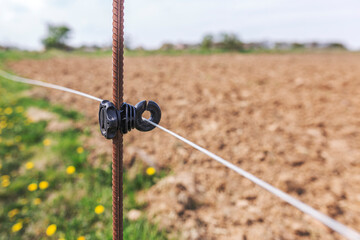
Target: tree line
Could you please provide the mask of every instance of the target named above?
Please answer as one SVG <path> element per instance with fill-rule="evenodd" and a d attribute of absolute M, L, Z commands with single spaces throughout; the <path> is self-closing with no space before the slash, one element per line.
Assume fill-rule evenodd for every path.
<path fill-rule="evenodd" d="M 307 50 L 305 49 L 311 50 L 332 49 L 347 50 L 346 46 L 339 42 L 320 43 L 318 42 L 307 42 L 303 43 L 297 42 L 272 42 L 268 41 L 252 42 L 243 42 L 236 33 L 221 33 L 219 34 L 208 34 L 204 35 L 200 42 L 191 44 L 185 43 L 166 43 L 162 44 L 158 51 L 187 50 L 217 51 L 234 52 L 245 52 L 261 50 Z M 41 41 L 46 50 L 55 49 L 67 50 L 67 51 L 76 49 L 69 44 L 70 37 L 72 32 L 71 28 L 65 25 L 57 25 L 49 24 L 47 27 L 47 36 Z M 92 46 L 83 46 L 77 49 L 83 50 L 94 51 L 105 48 L 94 45 Z M 124 47 L 128 50 L 140 50 L 147 51 L 141 47 L 131 48 L 128 38 Z M 104 49 L 110 50 L 112 46 L 109 46 Z M 0 50 L 6 48 L 0 46 Z"/>

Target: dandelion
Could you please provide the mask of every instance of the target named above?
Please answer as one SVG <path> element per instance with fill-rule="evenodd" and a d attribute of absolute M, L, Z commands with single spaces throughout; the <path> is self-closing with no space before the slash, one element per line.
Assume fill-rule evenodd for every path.
<path fill-rule="evenodd" d="M 77 169 L 73 166 L 68 166 L 66 169 L 66 173 L 70 175 L 74 173 L 76 170 Z"/>
<path fill-rule="evenodd" d="M 38 205 L 43 201 L 39 198 L 35 198 L 33 201 L 34 206 L 35 205 Z"/>
<path fill-rule="evenodd" d="M 9 186 L 11 182 L 9 181 L 11 180 L 3 180 L 2 182 L 2 186 L 5 188 Z"/>
<path fill-rule="evenodd" d="M 14 209 L 8 212 L 8 217 L 11 218 L 12 218 L 19 213 L 19 209 Z"/>
<path fill-rule="evenodd" d="M 4 175 L 1 177 L 2 183 L 1 181 L 1 185 L 5 188 L 9 186 L 11 182 L 10 181 L 10 176 L 8 175 Z"/>
<path fill-rule="evenodd" d="M 16 232 L 20 231 L 23 227 L 23 226 L 22 222 L 19 222 L 15 224 L 12 226 L 12 232 Z"/>
<path fill-rule="evenodd" d="M 7 123 L 6 121 L 1 121 L 0 124 L 0 128 L 2 129 L 6 128 L 8 124 Z"/>
<path fill-rule="evenodd" d="M 76 151 L 77 151 L 78 154 L 82 154 L 84 152 L 84 148 L 82 147 L 78 147 Z"/>
<path fill-rule="evenodd" d="M 86 240 L 85 237 L 86 236 L 81 236 L 76 239 L 78 240 Z"/>
<path fill-rule="evenodd" d="M 105 209 L 104 210 L 104 206 L 100 205 L 99 205 L 95 207 L 95 213 L 98 214 L 98 215 L 103 213 Z"/>
<path fill-rule="evenodd" d="M 44 139 L 43 141 L 43 145 L 46 146 L 52 145 L 51 144 L 51 140 L 49 139 Z"/>
<path fill-rule="evenodd" d="M 24 107 L 20 106 L 19 106 L 15 108 L 15 111 L 18 113 L 22 113 L 24 111 Z"/>
<path fill-rule="evenodd" d="M 155 168 L 151 167 L 150 167 L 146 169 L 146 174 L 150 176 L 154 175 L 156 172 Z"/>
<path fill-rule="evenodd" d="M 56 232 L 57 228 L 58 227 L 54 224 L 52 224 L 48 226 L 46 230 L 46 234 L 47 236 L 51 236 Z"/>
<path fill-rule="evenodd" d="M 32 183 L 28 185 L 28 190 L 32 192 L 36 190 L 37 190 L 38 187 L 36 183 Z"/>
<path fill-rule="evenodd" d="M 47 188 L 48 188 L 49 184 L 47 181 L 41 181 L 39 184 L 39 188 L 43 190 Z"/>
<path fill-rule="evenodd" d="M 5 114 L 8 115 L 12 114 L 13 113 L 13 109 L 11 107 L 7 107 L 4 111 Z"/>
<path fill-rule="evenodd" d="M 34 167 L 34 163 L 32 162 L 28 162 L 25 164 L 25 168 L 29 170 L 33 168 Z"/>

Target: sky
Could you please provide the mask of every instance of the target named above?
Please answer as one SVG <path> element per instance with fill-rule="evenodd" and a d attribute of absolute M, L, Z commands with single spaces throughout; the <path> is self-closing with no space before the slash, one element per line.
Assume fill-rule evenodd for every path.
<path fill-rule="evenodd" d="M 156 48 L 165 42 L 178 43 L 182 42 L 191 43 L 199 42 L 203 35 L 209 33 L 217 34 L 222 32 L 237 33 L 243 41 L 296 41 L 300 42 L 317 41 L 322 42 L 337 41 L 346 44 L 350 49 L 360 50 L 360 0 L 303 0 L 299 1 L 281 0 L 125 0 L 125 36 L 132 47 L 142 46 L 148 48 Z M 67 24 L 72 30 L 70 44 L 77 46 L 84 44 L 110 45 L 112 36 L 112 0 L 0 0 L 0 45 L 10 45 L 32 50 L 42 50 L 41 40 L 46 34 L 46 27 L 47 23 L 56 24 Z"/>

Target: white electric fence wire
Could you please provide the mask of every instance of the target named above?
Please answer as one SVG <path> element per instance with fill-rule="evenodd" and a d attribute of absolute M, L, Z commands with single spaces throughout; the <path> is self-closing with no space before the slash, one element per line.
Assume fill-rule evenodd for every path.
<path fill-rule="evenodd" d="M 206 155 L 222 164 L 246 178 L 261 187 L 280 198 L 286 202 L 297 208 L 301 211 L 311 216 L 324 224 L 333 230 L 337 232 L 343 236 L 351 240 L 360 240 L 360 234 L 354 230 L 327 216 L 304 203 L 296 199 L 282 191 L 242 169 L 211 152 L 190 141 L 183 137 L 147 119 L 143 118 L 143 119 L 151 124 L 156 127 L 180 140 L 198 150 Z M 50 88 L 59 90 L 75 94 L 100 102 L 104 100 L 85 93 L 71 89 L 53 84 L 47 83 L 41 81 L 24 78 L 13 75 L 6 72 L 0 69 L 0 76 L 1 76 L 10 80 L 18 82 Z"/>
<path fill-rule="evenodd" d="M 148 120 L 149 119 L 143 119 L 145 120 L 154 126 L 171 135 L 196 149 L 222 164 L 246 178 L 261 187 L 285 201 L 298 209 L 303 212 L 311 216 L 345 237 L 351 240 L 360 240 L 360 234 L 354 230 L 327 216 L 304 203 L 296 199 L 282 191 L 242 169 L 207 150 L 194 143 L 179 135 L 161 126 Z"/>
<path fill-rule="evenodd" d="M 18 82 L 34 85 L 50 88 L 67 92 L 82 96 L 87 98 L 101 102 L 104 101 L 101 99 L 88 94 L 75 90 L 60 86 L 53 84 L 40 81 L 36 80 L 19 77 L 8 73 L 0 69 L 0 76 L 13 81 Z"/>

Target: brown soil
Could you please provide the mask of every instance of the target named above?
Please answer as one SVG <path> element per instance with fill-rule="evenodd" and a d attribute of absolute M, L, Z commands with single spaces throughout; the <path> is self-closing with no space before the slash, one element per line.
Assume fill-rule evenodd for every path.
<path fill-rule="evenodd" d="M 226 55 L 204 56 L 158 56 L 125 58 L 125 100 L 132 104 L 145 99 L 154 100 L 161 106 L 163 114 L 161 124 L 217 154 L 339 221 L 360 231 L 360 54 L 300 54 L 296 55 Z M 174 174 L 162 180 L 141 197 L 149 201 L 149 216 L 172 232 L 181 231 L 184 239 L 342 239 L 339 235 L 245 179 L 191 148 L 160 131 L 156 130 L 148 133 L 132 132 L 125 137 L 125 152 L 129 145 L 143 149 L 157 161 L 157 165 L 170 168 Z M 42 61 L 28 60 L 11 64 L 12 69 L 20 75 L 54 83 L 86 92 L 105 99 L 111 99 L 111 58 L 86 59 L 82 58 L 60 59 Z M 89 124 L 95 132 L 92 144 L 100 149 L 91 160 L 96 162 L 96 156 L 105 150 L 111 151 L 110 142 L 106 142 L 97 131 L 97 119 L 98 103 L 77 96 L 50 90 L 38 89 L 51 101 L 64 104 L 82 111 L 89 117 Z M 126 152 L 124 161 L 129 161 L 133 156 Z"/>

